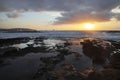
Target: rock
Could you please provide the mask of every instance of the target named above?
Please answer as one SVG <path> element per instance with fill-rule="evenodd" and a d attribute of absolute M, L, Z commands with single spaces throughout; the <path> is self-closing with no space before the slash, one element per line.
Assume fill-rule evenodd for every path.
<path fill-rule="evenodd" d="M 76 67 L 75 69 L 74 65 L 70 64 L 66 64 L 62 65 L 64 70 L 76 71 Z"/>
<path fill-rule="evenodd" d="M 45 52 L 43 53 L 48 52 L 50 52 L 46 50 L 48 49 L 44 46 L 40 46 L 42 47 L 28 47 L 21 49 L 14 48 L 5 52 L 2 56 L 3 57 L 12 57 L 23 56 L 29 53 L 34 52 L 32 53 Z"/>
<path fill-rule="evenodd" d="M 108 42 L 103 40 L 98 39 L 94 39 L 88 38 L 83 40 L 85 41 L 80 43 L 83 45 L 83 52 L 86 56 L 90 57 L 93 61 L 93 63 L 98 64 L 103 64 L 108 56 L 109 56 L 111 51 L 110 52 L 111 46 L 112 45 Z"/>
<path fill-rule="evenodd" d="M 29 41 L 29 38 L 25 37 L 26 38 L 16 38 L 4 39 L 0 39 L 0 48 L 2 46 L 6 46 L 15 44 L 27 42 Z"/>
<path fill-rule="evenodd" d="M 37 39 L 36 37 L 34 41 L 37 42 L 43 42 L 44 39 L 48 39 L 44 37 L 37 37 Z"/>
<path fill-rule="evenodd" d="M 87 80 L 120 80 L 120 75 L 119 77 L 120 73 L 120 52 L 118 52 L 114 54 L 110 57 L 110 61 L 109 64 L 108 63 L 107 67 L 105 67 L 102 71 L 96 72 L 95 71 L 89 74 L 87 78 Z"/>
<path fill-rule="evenodd" d="M 64 48 L 62 49 L 57 49 L 56 51 L 60 52 L 61 54 L 66 55 L 72 54 L 73 53 L 68 50 L 70 49 L 66 49 Z"/>
<path fill-rule="evenodd" d="M 93 67 L 89 67 L 79 73 L 81 74 L 81 75 L 86 78 L 86 76 L 87 78 L 89 74 L 93 72 L 94 72 L 94 68 Z"/>
<path fill-rule="evenodd" d="M 106 69 L 100 72 L 94 72 L 90 73 L 88 77 L 87 76 L 87 80 L 120 80 L 120 75 L 119 77 L 120 71 L 120 70 L 112 69 Z"/>
<path fill-rule="evenodd" d="M 81 77 L 81 73 L 80 75 L 78 71 L 77 72 L 75 66 L 71 64 L 63 64 L 61 68 L 56 70 L 50 71 L 49 73 L 57 78 L 57 80 L 62 80 L 60 79 L 67 80 L 83 80 L 82 75 Z"/>
<path fill-rule="evenodd" d="M 77 60 L 81 59 L 79 58 L 83 56 L 79 53 L 77 52 L 73 52 L 71 53 L 75 55 L 75 59 Z"/>
<path fill-rule="evenodd" d="M 120 49 L 120 42 L 116 41 L 111 41 L 113 46 L 114 46 L 115 49 Z"/>
<path fill-rule="evenodd" d="M 65 48 L 66 47 L 71 45 L 73 44 L 67 41 L 64 43 Z"/>
<path fill-rule="evenodd" d="M 19 50 L 15 48 L 14 49 L 6 51 L 2 56 L 3 57 L 14 57 L 20 55 L 22 55 L 21 52 L 17 51 Z"/>
<path fill-rule="evenodd" d="M 109 64 L 112 68 L 119 69 L 120 69 L 120 52 L 113 54 L 110 58 L 110 63 Z"/>

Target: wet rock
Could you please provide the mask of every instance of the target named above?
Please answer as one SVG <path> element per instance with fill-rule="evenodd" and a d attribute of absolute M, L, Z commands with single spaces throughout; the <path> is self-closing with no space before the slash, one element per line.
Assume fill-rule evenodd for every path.
<path fill-rule="evenodd" d="M 88 80 L 119 80 L 120 78 L 119 73 L 120 75 L 120 70 L 112 69 L 106 69 L 100 72 L 94 72 L 90 73 L 87 79 Z"/>
<path fill-rule="evenodd" d="M 7 50 L 8 51 L 15 49 L 14 47 L 2 47 L 4 48 L 0 48 L 0 55 L 4 54 Z"/>
<path fill-rule="evenodd" d="M 83 78 L 80 73 L 76 70 L 75 66 L 71 64 L 63 64 L 60 69 L 54 70 L 49 72 L 51 75 L 56 77 L 57 79 L 58 80 L 83 80 Z"/>
<path fill-rule="evenodd" d="M 64 47 L 64 45 L 60 45 L 59 44 L 55 45 L 55 47 L 57 50 L 65 48 Z"/>
<path fill-rule="evenodd" d="M 58 54 L 58 55 L 53 57 L 41 58 L 40 60 L 46 64 L 49 65 L 55 65 L 60 62 L 64 60 L 64 55 Z"/>
<path fill-rule="evenodd" d="M 76 71 L 76 67 L 75 69 L 74 65 L 70 64 L 63 64 L 62 67 L 64 70 Z"/>
<path fill-rule="evenodd" d="M 41 70 L 35 74 L 35 75 L 32 80 L 57 80 L 57 78 L 53 76 L 46 71 L 48 69 L 44 68 L 41 68 Z"/>
<path fill-rule="evenodd" d="M 32 53 L 44 52 L 48 52 L 47 49 L 47 47 L 43 46 L 39 47 L 27 47 L 21 50 L 21 52 L 25 52 L 27 53 L 34 52 Z"/>
<path fill-rule="evenodd" d="M 35 42 L 43 42 L 44 39 L 48 39 L 44 37 L 37 37 L 36 39 L 35 37 Z"/>
<path fill-rule="evenodd" d="M 39 71 L 35 74 L 34 78 L 36 78 L 41 79 L 41 78 L 47 80 L 47 79 L 50 80 L 48 79 L 55 80 L 64 79 L 61 77 L 58 78 L 56 75 L 52 75 L 51 72 L 52 70 L 53 72 L 55 68 L 57 64 L 58 64 L 64 60 L 66 58 L 63 56 L 70 54 L 69 50 L 67 49 L 58 49 L 57 51 L 60 53 L 56 55 L 58 56 L 47 57 L 43 57 L 39 59 L 44 63 L 44 66 L 38 70 Z M 72 65 L 71 67 L 67 67 L 67 66 L 63 68 L 68 69 L 70 69 L 68 70 L 73 69 Z M 49 77 L 48 75 L 49 73 Z M 43 78 L 43 77 L 44 77 L 45 78 Z"/>
<path fill-rule="evenodd" d="M 16 44 L 21 43 L 28 42 L 30 38 L 11 38 L 9 39 L 0 39 L 0 48 L 2 46 L 6 46 Z"/>
<path fill-rule="evenodd" d="M 102 71 L 96 72 L 95 71 L 89 74 L 89 77 L 88 75 L 87 80 L 120 80 L 120 75 L 119 77 L 120 71 L 120 52 L 118 52 L 114 54 L 110 57 L 110 61 L 108 65 L 107 64 L 107 68 L 106 66 Z"/>
<path fill-rule="evenodd" d="M 77 52 L 73 52 L 71 53 L 75 55 L 75 59 L 77 60 L 81 59 L 79 58 L 83 56 L 79 53 Z"/>
<path fill-rule="evenodd" d="M 90 73 L 94 72 L 94 68 L 93 67 L 89 67 L 84 70 L 80 72 L 79 73 L 83 76 L 81 77 L 87 78 L 88 77 Z"/>
<path fill-rule="evenodd" d="M 3 57 L 12 57 L 23 56 L 29 53 L 34 52 L 32 53 L 45 52 L 43 53 L 48 52 L 50 52 L 46 50 L 48 49 L 44 46 L 40 46 L 42 47 L 27 47 L 23 49 L 19 49 L 15 48 L 11 50 L 6 51 L 2 56 Z"/>
<path fill-rule="evenodd" d="M 64 56 L 60 57 L 62 56 L 56 55 L 58 56 L 52 57 L 40 58 L 40 59 L 44 64 L 44 66 L 38 70 L 34 77 L 32 78 L 36 79 L 36 78 L 44 80 L 57 80 L 57 78 L 49 73 L 50 71 L 54 70 L 56 64 L 57 64 L 64 60 Z"/>
<path fill-rule="evenodd" d="M 120 69 L 120 52 L 113 54 L 110 58 L 110 63 L 109 64 L 112 68 L 119 69 Z"/>
<path fill-rule="evenodd" d="M 64 43 L 65 48 L 66 47 L 71 45 L 73 44 L 67 41 Z"/>
<path fill-rule="evenodd" d="M 19 50 L 15 48 L 14 49 L 7 51 L 1 56 L 4 57 L 12 57 L 20 55 L 22 55 L 21 52 L 17 51 Z"/>
<path fill-rule="evenodd" d="M 84 80 L 84 79 L 80 77 L 82 76 L 77 76 L 71 75 L 70 76 L 66 76 L 65 79 L 66 80 Z"/>
<path fill-rule="evenodd" d="M 94 39 L 88 38 L 84 40 L 85 41 L 80 43 L 83 45 L 83 52 L 86 56 L 90 57 L 93 61 L 93 63 L 98 64 L 103 64 L 105 61 L 107 57 L 109 57 L 111 50 L 110 51 L 111 47 L 111 43 L 108 42 L 103 40 L 98 39 Z"/>
<path fill-rule="evenodd" d="M 28 47 L 33 47 L 34 44 L 28 44 L 27 43 Z"/>
<path fill-rule="evenodd" d="M 120 42 L 118 41 L 111 41 L 112 45 L 113 45 L 114 49 L 120 49 Z"/>
<path fill-rule="evenodd" d="M 64 49 L 57 49 L 57 51 L 64 55 L 68 55 L 73 53 L 72 52 L 71 53 L 69 49 L 62 48 Z"/>

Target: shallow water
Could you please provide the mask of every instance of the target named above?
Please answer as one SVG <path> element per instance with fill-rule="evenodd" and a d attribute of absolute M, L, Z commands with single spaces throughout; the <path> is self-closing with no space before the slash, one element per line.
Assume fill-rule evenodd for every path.
<path fill-rule="evenodd" d="M 46 50 L 50 50 L 51 51 L 43 52 L 36 52 L 38 53 L 31 52 L 26 54 L 22 56 L 17 55 L 19 56 L 9 57 L 9 56 L 4 58 L 0 58 L 4 61 L 0 67 L 0 79 L 5 80 L 34 80 L 34 78 L 33 78 L 36 74 L 37 73 L 39 75 L 41 69 L 46 67 L 45 65 L 47 65 L 47 67 L 53 67 L 52 68 L 52 70 L 56 70 L 60 69 L 63 64 L 70 64 L 74 65 L 75 69 L 78 71 L 82 71 L 89 67 L 93 66 L 92 60 L 83 53 L 82 45 L 79 43 L 83 41 L 83 39 L 72 38 L 68 39 L 58 39 L 52 38 L 54 39 L 44 39 L 41 41 L 37 41 L 36 43 L 35 39 L 31 39 L 31 40 L 25 43 L 15 44 L 9 47 L 14 47 L 16 48 L 23 49 L 27 47 L 39 47 L 44 46 L 48 49 Z M 60 48 L 61 49 L 69 50 L 70 52 L 71 53 L 67 54 L 63 52 L 62 53 L 56 50 Z M 71 44 L 65 47 L 65 44 L 63 44 L 67 42 Z M 50 61 L 55 61 L 55 65 L 54 63 L 49 64 Z M 43 72 L 41 72 L 44 74 L 47 74 Z"/>

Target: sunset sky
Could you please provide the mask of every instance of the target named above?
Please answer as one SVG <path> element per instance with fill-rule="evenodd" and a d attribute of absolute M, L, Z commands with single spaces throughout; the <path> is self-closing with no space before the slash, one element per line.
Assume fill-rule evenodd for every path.
<path fill-rule="evenodd" d="M 95 25 L 94 26 L 93 30 L 120 30 L 120 0 L 0 0 L 0 28 L 28 28 L 40 30 L 86 30 L 85 24 L 89 24 L 88 23 Z"/>

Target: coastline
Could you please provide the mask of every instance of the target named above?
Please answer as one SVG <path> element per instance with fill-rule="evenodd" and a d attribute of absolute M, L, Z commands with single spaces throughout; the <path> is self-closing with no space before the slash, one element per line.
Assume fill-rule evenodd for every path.
<path fill-rule="evenodd" d="M 119 62 L 119 58 L 117 59 L 118 61 L 116 61 L 116 57 L 119 57 L 120 52 L 120 42 L 118 41 L 111 40 L 107 40 L 96 38 L 62 38 L 64 39 L 58 38 L 51 38 L 39 37 L 37 38 L 21 38 L 1 39 L 0 42 L 1 42 L 0 47 L 1 52 L 0 57 L 1 57 L 0 64 L 1 71 L 0 75 L 4 75 L 2 76 L 0 76 L 0 78 L 7 79 L 3 76 L 7 75 L 11 76 L 16 74 L 19 77 L 11 77 L 12 80 L 14 80 L 16 78 L 19 80 L 18 78 L 24 74 L 28 75 L 30 77 L 21 77 L 20 79 L 24 79 L 28 80 L 31 78 L 33 79 L 31 80 L 48 79 L 53 79 L 51 80 L 61 79 L 70 80 L 71 77 L 71 80 L 75 79 L 75 80 L 79 79 L 83 80 L 87 79 L 88 80 L 98 80 L 107 78 L 105 75 L 112 71 L 115 73 L 110 73 L 108 77 L 113 75 L 116 77 L 112 77 L 116 80 L 120 77 L 116 75 L 120 72 L 119 70 L 120 64 L 117 64 L 116 66 L 115 62 L 117 63 Z M 29 70 L 29 73 L 22 71 L 17 70 L 17 68 L 23 69 L 18 66 L 22 66 L 26 69 Z M 27 68 L 28 65 L 25 65 L 28 63 L 22 63 L 20 62 L 30 61 L 31 63 L 29 64 L 30 68 Z M 6 73 L 7 69 L 8 71 L 10 69 L 14 71 L 11 73 Z M 99 79 L 98 79 L 97 75 L 104 76 Z M 17 65 L 18 65 L 16 68 L 14 67 Z M 30 76 L 30 74 L 32 74 L 31 77 Z M 106 61 L 107 59 L 107 63 Z"/>

